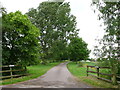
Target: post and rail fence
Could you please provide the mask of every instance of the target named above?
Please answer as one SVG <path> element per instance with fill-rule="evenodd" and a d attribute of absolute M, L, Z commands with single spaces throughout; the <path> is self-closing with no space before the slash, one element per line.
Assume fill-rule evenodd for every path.
<path fill-rule="evenodd" d="M 105 75 L 110 77 L 111 78 L 114 76 L 113 74 L 102 73 L 101 74 L 100 69 L 112 69 L 110 67 L 106 67 L 92 66 L 87 66 L 87 71 L 86 69 L 87 75 L 87 76 L 90 75 L 98 78 L 99 79 L 112 83 L 113 82 L 112 79 L 111 80 L 109 79 L 103 78 L 99 76 L 101 75 Z M 89 72 L 89 68 L 95 68 L 96 70 L 97 71 L 92 71 L 90 70 Z M 89 74 L 91 73 L 96 73 L 98 75 Z M 120 75 L 117 75 L 116 78 L 120 78 Z M 116 82 L 120 84 L 120 81 L 118 81 Z"/>
<path fill-rule="evenodd" d="M 26 71 L 26 69 L 23 69 L 13 70 L 14 67 L 22 66 L 20 65 L 7 65 L 3 66 L 0 66 L 1 70 L 0 72 L 1 76 L 0 75 L 0 80 L 8 78 L 12 78 L 11 79 L 14 77 L 17 77 L 29 75 L 27 73 L 21 74 L 16 74 L 18 75 L 15 74 L 14 76 L 13 72 L 15 72 Z M 9 73 L 11 75 L 3 76 L 2 76 L 2 73 Z M 2 70 L 2 68 L 9 68 L 9 70 Z"/>

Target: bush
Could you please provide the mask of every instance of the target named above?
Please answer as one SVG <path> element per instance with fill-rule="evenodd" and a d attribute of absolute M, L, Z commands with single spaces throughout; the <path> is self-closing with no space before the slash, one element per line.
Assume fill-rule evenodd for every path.
<path fill-rule="evenodd" d="M 38 37 L 40 36 L 40 32 L 38 28 L 34 25 L 31 22 L 27 16 L 22 14 L 20 11 L 16 11 L 15 13 L 12 12 L 8 14 L 3 14 L 2 17 L 2 65 L 10 65 L 10 64 L 12 65 L 21 64 L 25 66 L 32 64 L 38 63 L 39 59 L 39 58 L 41 54 L 39 51 L 41 50 L 41 46 L 40 46 Z"/>

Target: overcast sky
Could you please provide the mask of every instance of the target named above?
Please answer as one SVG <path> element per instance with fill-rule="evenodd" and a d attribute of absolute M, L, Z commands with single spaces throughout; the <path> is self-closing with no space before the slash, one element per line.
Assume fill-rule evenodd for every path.
<path fill-rule="evenodd" d="M 77 28 L 80 29 L 79 36 L 82 37 L 85 42 L 88 43 L 88 48 L 91 50 L 95 49 L 94 48 L 95 42 L 96 44 L 95 38 L 102 38 L 103 34 L 104 34 L 103 29 L 103 27 L 100 27 L 100 23 L 101 25 L 102 21 L 97 20 L 97 14 L 94 13 L 92 9 L 93 7 L 91 5 L 92 0 L 65 0 L 65 2 L 70 2 L 71 12 L 75 17 L 76 15 L 77 24 Z M 28 9 L 34 7 L 34 8 L 38 7 L 39 3 L 44 2 L 42 1 L 47 1 L 45 0 L 1 0 L 2 6 L 4 6 L 7 10 L 7 12 L 15 12 L 17 10 L 21 11 L 23 14 L 29 11 L 28 10 Z M 94 57 L 92 53 L 91 52 L 90 57 Z"/>

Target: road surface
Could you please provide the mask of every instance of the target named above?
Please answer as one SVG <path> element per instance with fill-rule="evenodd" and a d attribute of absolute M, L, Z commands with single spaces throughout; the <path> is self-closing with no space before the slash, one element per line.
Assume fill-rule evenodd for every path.
<path fill-rule="evenodd" d="M 63 63 L 62 63 L 57 66 L 56 66 L 51 69 L 45 74 L 35 79 L 30 80 L 14 84 L 9 85 L 5 85 L 2 87 L 9 88 L 92 88 L 92 87 L 85 84 L 81 82 L 76 81 L 75 77 L 69 72 L 66 66 L 67 62 Z"/>

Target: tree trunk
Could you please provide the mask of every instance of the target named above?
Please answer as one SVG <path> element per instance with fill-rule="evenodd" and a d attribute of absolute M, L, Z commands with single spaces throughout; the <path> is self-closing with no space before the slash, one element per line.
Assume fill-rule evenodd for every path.
<path fill-rule="evenodd" d="M 113 74 L 112 79 L 112 84 L 115 85 L 117 84 L 116 76 L 117 75 Z"/>
<path fill-rule="evenodd" d="M 114 85 L 118 84 L 117 83 L 116 74 L 117 76 L 116 72 L 115 67 L 114 65 L 112 68 L 112 78 L 111 78 L 113 86 Z"/>

